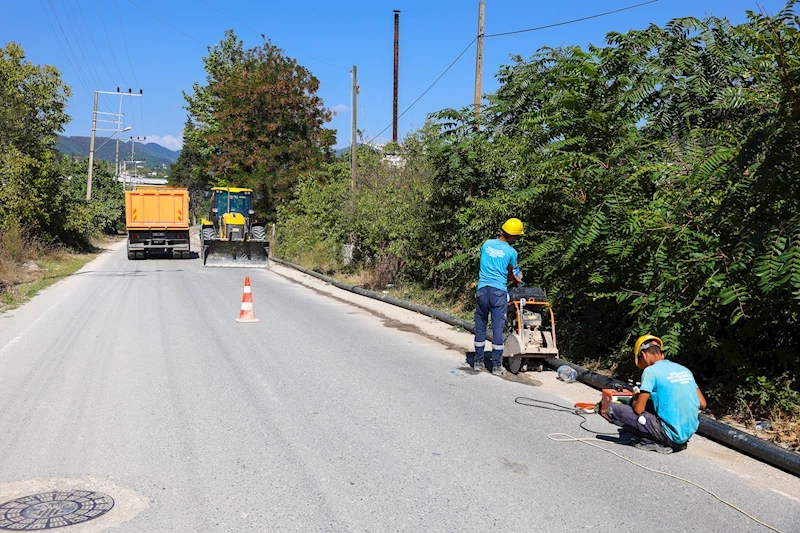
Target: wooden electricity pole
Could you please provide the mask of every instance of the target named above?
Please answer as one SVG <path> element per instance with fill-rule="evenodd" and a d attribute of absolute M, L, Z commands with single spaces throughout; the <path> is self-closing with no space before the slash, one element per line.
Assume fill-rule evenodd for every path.
<path fill-rule="evenodd" d="M 399 72 L 399 30 L 400 10 L 394 10 L 394 75 L 393 108 L 393 128 L 392 139 L 396 144 L 398 141 L 398 102 L 399 96 L 398 92 Z"/>
<path fill-rule="evenodd" d="M 480 110 L 482 95 L 482 81 L 483 59 L 484 28 L 485 18 L 485 0 L 480 0 L 479 5 L 478 30 L 477 42 L 476 65 L 474 103 L 474 108 L 475 122 L 474 127 L 476 131 L 480 129 Z"/>
<path fill-rule="evenodd" d="M 352 106 L 351 113 L 352 117 L 351 132 L 351 188 L 355 190 L 356 182 L 356 178 L 357 160 L 356 156 L 357 150 L 357 121 L 358 99 L 358 94 L 359 90 L 357 78 L 357 66 L 353 64 L 352 71 Z"/>

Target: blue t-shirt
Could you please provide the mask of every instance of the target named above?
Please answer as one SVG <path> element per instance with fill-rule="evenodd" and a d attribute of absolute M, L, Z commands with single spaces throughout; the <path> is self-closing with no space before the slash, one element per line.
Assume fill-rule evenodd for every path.
<path fill-rule="evenodd" d="M 508 243 L 498 239 L 489 239 L 481 246 L 480 272 L 477 289 L 487 286 L 506 291 L 508 279 L 508 266 L 516 267 L 518 254 Z"/>
<path fill-rule="evenodd" d="M 663 429 L 672 442 L 676 444 L 681 444 L 687 441 L 697 431 L 699 423 L 698 416 L 700 404 L 696 390 L 697 385 L 691 371 L 683 366 L 668 360 L 661 360 L 644 369 L 640 389 L 650 393 L 656 413 L 661 420 Z"/>

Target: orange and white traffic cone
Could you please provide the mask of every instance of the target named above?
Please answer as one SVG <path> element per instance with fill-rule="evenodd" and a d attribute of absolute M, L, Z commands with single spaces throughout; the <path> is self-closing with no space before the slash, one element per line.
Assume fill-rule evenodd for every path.
<path fill-rule="evenodd" d="M 260 322 L 255 316 L 253 304 L 250 280 L 249 276 L 245 278 L 240 314 L 239 317 L 236 321 L 242 323 L 249 323 Z"/>

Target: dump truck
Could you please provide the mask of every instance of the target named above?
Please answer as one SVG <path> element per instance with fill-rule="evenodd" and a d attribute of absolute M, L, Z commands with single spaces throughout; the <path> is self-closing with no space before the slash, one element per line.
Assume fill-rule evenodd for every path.
<path fill-rule="evenodd" d="M 229 187 L 213 187 L 211 191 L 211 207 L 209 217 L 201 220 L 201 253 L 204 267 L 245 267 L 268 268 L 269 243 L 266 238 L 265 228 L 255 222 L 255 212 L 252 207 L 253 193 L 252 189 Z"/>
<path fill-rule="evenodd" d="M 166 254 L 177 259 L 190 259 L 189 204 L 189 191 L 182 187 L 138 186 L 134 190 L 125 192 L 127 243 L 128 260 L 144 259 L 149 256 Z"/>

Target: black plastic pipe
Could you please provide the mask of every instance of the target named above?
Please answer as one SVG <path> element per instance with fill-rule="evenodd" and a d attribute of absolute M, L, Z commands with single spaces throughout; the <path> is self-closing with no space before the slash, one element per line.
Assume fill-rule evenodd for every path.
<path fill-rule="evenodd" d="M 344 283 L 319 273 L 276 258 L 272 258 L 273 261 L 285 265 L 326 282 L 338 288 L 364 296 L 375 299 L 415 312 L 431 317 L 454 326 L 460 327 L 473 333 L 475 332 L 475 327 L 473 322 L 467 321 L 425 306 L 406 301 L 376 292 L 367 290 L 361 287 Z M 491 341 L 491 333 L 487 338 Z"/>
<path fill-rule="evenodd" d="M 697 433 L 794 475 L 800 477 L 800 454 L 785 449 L 701 414 L 699 419 L 700 423 Z M 274 262 L 287 266 L 328 283 L 338 288 L 419 313 L 474 333 L 475 329 L 474 323 L 453 316 L 422 305 L 410 302 L 341 282 L 319 273 L 273 257 Z M 546 364 L 554 369 L 566 364 L 576 370 L 578 380 L 597 389 L 612 389 L 618 386 L 629 386 L 625 383 L 602 375 L 561 359 L 549 359 Z M 492 340 L 491 332 L 487 330 L 487 339 Z"/>
<path fill-rule="evenodd" d="M 699 418 L 699 424 L 698 433 L 702 435 L 792 474 L 800 477 L 800 454 L 791 451 L 732 427 L 717 420 L 701 414 Z M 618 380 L 602 375 L 561 359 L 552 359 L 547 361 L 548 366 L 554 369 L 566 364 L 576 370 L 578 380 L 598 389 L 612 389 L 618 386 L 629 386 Z"/>

